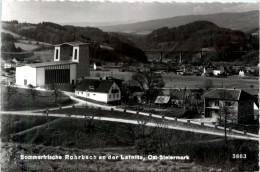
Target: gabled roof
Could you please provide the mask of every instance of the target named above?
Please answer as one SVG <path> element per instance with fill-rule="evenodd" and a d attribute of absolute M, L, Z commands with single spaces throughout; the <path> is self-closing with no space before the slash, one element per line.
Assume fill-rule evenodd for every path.
<path fill-rule="evenodd" d="M 170 100 L 171 97 L 169 96 L 157 96 L 156 100 L 155 101 L 156 104 L 167 104 Z"/>
<path fill-rule="evenodd" d="M 96 92 L 104 93 L 108 93 L 110 89 L 115 82 L 116 81 L 110 80 L 104 80 L 88 79 L 83 79 L 79 81 L 75 90 L 79 91 Z"/>
<path fill-rule="evenodd" d="M 60 44 L 53 45 L 56 46 L 67 45 L 74 46 L 87 45 L 90 43 L 84 43 L 79 41 L 75 41 L 73 42 L 67 42 Z"/>
<path fill-rule="evenodd" d="M 247 100 L 251 99 L 254 100 L 255 98 L 250 94 L 240 89 L 215 89 L 203 95 L 204 98 L 214 99 L 223 100 L 237 101 L 242 100 Z"/>

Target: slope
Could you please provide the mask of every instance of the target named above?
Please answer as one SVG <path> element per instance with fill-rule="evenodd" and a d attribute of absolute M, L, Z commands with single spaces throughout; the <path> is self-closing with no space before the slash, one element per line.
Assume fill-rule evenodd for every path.
<path fill-rule="evenodd" d="M 149 33 L 156 29 L 163 27 L 176 27 L 195 21 L 202 20 L 206 20 L 212 22 L 221 27 L 245 31 L 256 28 L 259 28 L 259 11 L 255 10 L 255 11 L 244 12 L 240 13 L 220 13 L 204 15 L 196 15 L 178 16 L 170 18 L 160 19 L 134 23 L 130 24 L 117 25 L 111 26 L 104 26 L 98 27 L 106 31 L 120 32 L 133 33 Z"/>

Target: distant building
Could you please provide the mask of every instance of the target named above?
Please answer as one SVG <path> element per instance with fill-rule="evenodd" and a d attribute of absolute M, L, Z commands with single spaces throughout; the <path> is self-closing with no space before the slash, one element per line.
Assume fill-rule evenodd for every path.
<path fill-rule="evenodd" d="M 33 64 L 28 64 L 21 66 L 16 67 L 16 85 L 28 85 L 30 84 L 34 86 L 43 86 L 51 84 L 64 85 L 64 84 L 73 85 L 77 84 L 75 79 L 90 75 L 89 64 L 89 44 L 80 42 L 70 42 L 66 43 L 55 45 L 54 56 L 54 62 L 37 63 Z"/>
<path fill-rule="evenodd" d="M 213 75 L 216 76 L 220 75 L 221 74 L 221 70 L 213 70 Z"/>
<path fill-rule="evenodd" d="M 95 62 L 93 65 L 94 70 L 103 70 L 102 64 L 99 62 Z"/>
<path fill-rule="evenodd" d="M 245 76 L 245 72 L 242 70 L 239 71 L 239 76 L 244 77 Z"/>
<path fill-rule="evenodd" d="M 206 67 L 204 67 L 203 74 L 213 74 L 214 67 L 210 66 Z"/>
<path fill-rule="evenodd" d="M 7 61 L 4 65 L 5 70 L 6 69 L 15 68 L 16 67 L 16 63 L 12 61 L 8 62 Z"/>
<path fill-rule="evenodd" d="M 111 104 L 116 103 L 120 103 L 121 99 L 121 91 L 120 87 L 116 82 L 115 80 L 105 79 L 106 80 L 100 79 L 83 79 L 79 81 L 75 90 L 75 95 L 79 97 L 82 97 L 87 99 L 92 100 L 99 102 Z"/>
<path fill-rule="evenodd" d="M 205 117 L 215 118 L 219 118 L 219 114 L 220 114 L 223 107 L 225 107 L 229 109 L 229 113 L 234 117 L 233 122 L 240 123 L 249 123 L 253 121 L 254 119 L 254 103 L 256 103 L 258 107 L 259 106 L 257 101 L 255 97 L 248 93 L 242 90 L 238 89 L 216 89 L 207 93 L 203 96 L 204 100 L 204 111 Z"/>
<path fill-rule="evenodd" d="M 21 62 L 22 64 L 24 60 L 22 59 L 17 58 L 13 58 L 12 61 L 13 62 L 17 65 L 21 64 Z"/>

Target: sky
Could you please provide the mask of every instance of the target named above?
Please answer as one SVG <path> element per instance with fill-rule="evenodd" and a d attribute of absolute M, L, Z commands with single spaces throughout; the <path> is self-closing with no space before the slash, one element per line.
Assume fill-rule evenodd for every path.
<path fill-rule="evenodd" d="M 100 2 L 86 1 L 82 2 L 60 1 L 20 1 L 2 0 L 2 21 L 17 20 L 20 22 L 37 23 L 45 21 L 53 22 L 63 24 L 61 23 L 82 22 L 121 22 L 126 23 L 171 17 L 184 15 L 199 14 L 208 14 L 226 12 L 243 12 L 255 10 L 259 10 L 259 3 L 200 3 L 199 0 L 193 3 L 175 2 L 167 2 L 159 3 L 163 0 L 157 0 L 157 2 L 114 2 L 108 1 Z"/>

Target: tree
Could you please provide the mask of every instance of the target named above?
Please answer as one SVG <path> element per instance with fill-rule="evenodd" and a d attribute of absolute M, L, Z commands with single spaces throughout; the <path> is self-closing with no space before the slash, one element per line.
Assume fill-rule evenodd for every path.
<path fill-rule="evenodd" d="M 58 87 L 55 83 L 52 83 L 50 87 L 50 88 L 52 92 L 53 98 L 54 96 L 55 104 L 57 104 L 57 100 L 59 96 L 60 97 L 62 94 L 62 93 Z"/>
<path fill-rule="evenodd" d="M 161 88 L 163 88 L 165 84 L 163 80 L 161 75 L 153 72 L 141 72 L 143 73 L 138 72 L 132 75 L 132 82 L 133 82 L 137 85 L 141 87 L 141 88 L 145 93 L 145 95 L 149 101 L 150 103 L 151 99 L 155 99 L 159 93 Z"/>
<path fill-rule="evenodd" d="M 11 97 L 17 93 L 17 88 L 11 85 L 7 85 L 6 87 L 7 99 L 9 101 Z"/>
<path fill-rule="evenodd" d="M 17 47 L 16 51 L 18 52 L 22 52 L 23 50 L 21 49 L 23 48 Z"/>
<path fill-rule="evenodd" d="M 38 92 L 37 91 L 34 86 L 30 84 L 29 86 L 28 84 L 29 90 L 29 92 L 32 98 L 33 103 L 35 99 L 35 97 L 36 97 Z"/>
<path fill-rule="evenodd" d="M 202 106 L 200 105 L 203 105 L 203 101 L 202 101 L 201 97 L 203 94 L 203 89 L 198 89 L 200 90 L 191 90 L 191 94 L 189 99 L 188 100 L 190 104 L 191 110 L 195 111 L 199 113 L 200 113 L 200 109 Z"/>
<path fill-rule="evenodd" d="M 232 100 L 232 94 L 225 89 L 221 89 L 219 93 L 219 97 L 221 101 L 219 103 L 219 113 L 218 113 L 220 118 L 219 119 L 220 123 L 223 117 L 224 119 L 224 125 L 225 139 L 225 143 L 227 140 L 227 130 L 226 132 L 227 125 L 227 121 L 228 119 L 233 121 L 235 117 L 234 110 L 234 106 L 235 102 L 233 101 Z"/>
<path fill-rule="evenodd" d="M 129 98 L 131 95 L 131 90 L 130 92 L 128 85 L 130 84 L 126 83 L 123 83 L 122 85 L 121 96 L 121 100 L 126 102 L 127 105 L 129 102 Z"/>

